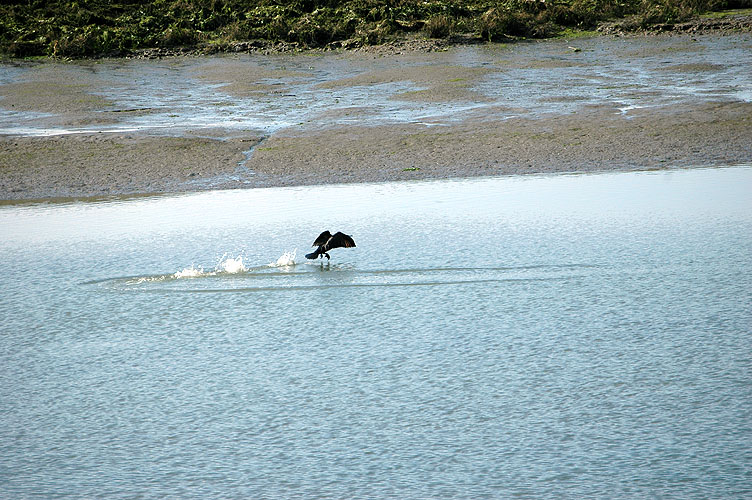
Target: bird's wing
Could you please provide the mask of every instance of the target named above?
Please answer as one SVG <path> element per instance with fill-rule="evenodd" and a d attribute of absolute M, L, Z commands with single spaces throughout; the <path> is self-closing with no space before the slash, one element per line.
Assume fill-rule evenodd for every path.
<path fill-rule="evenodd" d="M 341 232 L 336 232 L 327 243 L 327 247 L 330 249 L 342 247 L 349 248 L 356 246 L 354 241 L 351 236 L 345 234 Z"/>
<path fill-rule="evenodd" d="M 332 237 L 331 233 L 327 230 L 326 230 L 319 235 L 314 242 L 312 246 L 314 247 L 323 245 L 324 244 Z"/>

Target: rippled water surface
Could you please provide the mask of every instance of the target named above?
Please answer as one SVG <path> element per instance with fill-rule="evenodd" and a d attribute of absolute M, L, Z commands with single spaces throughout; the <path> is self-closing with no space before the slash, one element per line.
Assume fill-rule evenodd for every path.
<path fill-rule="evenodd" d="M 490 179 L 215 192 L 86 203 L 0 206 L 2 272 L 0 278 L 0 498 L 742 498 L 752 495 L 752 272 L 752 168 Z M 333 250 L 330 263 L 308 262 L 301 256 L 323 228 L 352 234 L 358 248 Z"/>

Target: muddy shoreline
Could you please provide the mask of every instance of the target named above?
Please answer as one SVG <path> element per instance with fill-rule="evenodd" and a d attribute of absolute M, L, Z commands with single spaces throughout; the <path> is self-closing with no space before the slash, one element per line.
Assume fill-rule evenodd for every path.
<path fill-rule="evenodd" d="M 340 78 L 312 81 L 320 67 L 270 69 L 248 61 L 200 59 L 183 61 L 192 76 L 213 85 L 224 84 L 224 93 L 236 99 L 267 99 L 270 107 L 288 96 L 290 82 L 313 82 L 307 89 L 336 97 L 350 89 L 414 82 L 418 90 L 396 89 L 385 105 L 423 107 L 471 102 L 479 105 L 458 118 L 414 119 L 392 122 L 376 119 L 367 105 L 324 110 L 314 118 L 268 132 L 248 129 L 169 128 L 155 130 L 111 131 L 106 127 L 154 113 L 146 108 L 127 108 L 102 94 L 111 82 L 101 73 L 40 66 L 22 78 L 0 86 L 0 105 L 20 113 L 46 113 L 38 122 L 48 127 L 73 127 L 77 133 L 30 134 L 0 133 L 0 201 L 79 199 L 140 194 L 175 193 L 205 190 L 546 173 L 644 170 L 752 164 L 752 101 L 728 97 L 689 96 L 676 104 L 622 109 L 610 101 L 598 105 L 576 104 L 581 97 L 567 92 L 540 97 L 542 101 L 574 103 L 576 112 L 524 113 L 498 106 L 480 90 L 489 72 L 517 74 L 521 71 L 537 71 L 544 78 L 558 68 L 587 68 L 587 60 L 573 58 L 590 51 L 609 50 L 615 39 L 592 40 L 579 55 L 560 42 L 541 60 L 516 59 L 508 50 L 480 54 L 494 64 L 462 68 L 457 61 L 468 54 L 450 51 L 442 55 L 393 55 L 377 60 L 349 54 L 317 64 L 337 64 L 349 70 Z M 626 57 L 657 61 L 657 73 L 703 81 L 725 66 L 701 60 L 714 40 L 698 42 L 689 34 L 677 42 L 661 36 L 639 48 L 619 46 Z M 745 50 L 752 40 L 740 37 L 738 46 Z M 635 93 L 651 99 L 649 86 Z M 381 64 L 381 69 L 361 70 L 374 62 Z M 536 55 L 541 49 L 537 46 L 526 49 Z M 305 107 L 305 100 L 290 105 Z"/>
<path fill-rule="evenodd" d="M 77 134 L 49 137 L 0 137 L 0 164 L 4 165 L 0 185 L 0 200 L 96 197 L 118 195 L 191 192 L 204 190 L 486 176 L 579 172 L 648 170 L 752 164 L 752 103 L 720 103 L 691 109 L 637 113 L 627 121 L 610 109 L 592 109 L 573 116 L 551 116 L 538 119 L 514 119 L 501 122 L 477 119 L 450 126 L 434 127 L 412 124 L 309 131 L 302 134 L 280 134 L 266 139 L 245 162 L 245 154 L 258 143 L 258 139 L 228 140 L 101 134 Z"/>
<path fill-rule="evenodd" d="M 347 182 L 373 182 L 416 179 L 433 179 L 459 177 L 609 171 L 648 170 L 702 166 L 720 166 L 752 163 L 752 144 L 745 138 L 752 137 L 752 103 L 724 103 L 700 106 L 696 108 L 637 112 L 627 121 L 611 108 L 591 109 L 572 115 L 498 121 L 479 118 L 451 126 L 433 127 L 414 125 L 379 127 L 350 127 L 345 135 L 338 129 L 295 135 L 280 134 L 267 140 L 247 164 L 265 185 L 293 185 Z"/>

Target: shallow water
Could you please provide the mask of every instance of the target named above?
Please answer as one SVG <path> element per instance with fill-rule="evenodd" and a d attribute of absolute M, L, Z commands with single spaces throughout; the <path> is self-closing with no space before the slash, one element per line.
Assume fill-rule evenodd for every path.
<path fill-rule="evenodd" d="M 751 495 L 752 389 L 752 168 L 722 169 L 226 191 L 88 203 L 0 206 L 2 272 L 0 278 L 0 497 L 12 498 L 322 498 L 742 498 Z M 333 250 L 330 263 L 308 262 L 301 256 L 322 229 L 352 233 L 358 248 Z"/>
<path fill-rule="evenodd" d="M 201 133 L 235 135 L 267 136 L 287 127 L 317 128 L 351 124 L 423 123 L 434 127 L 477 116 L 494 119 L 536 116 L 548 113 L 571 113 L 590 106 L 604 106 L 627 116 L 636 108 L 655 108 L 702 102 L 752 101 L 752 82 L 748 68 L 752 66 L 752 36 L 742 33 L 730 36 L 637 37 L 621 39 L 601 38 L 461 47 L 443 53 L 377 57 L 372 55 L 338 54 L 264 56 L 260 55 L 231 55 L 224 57 L 124 61 L 120 60 L 58 64 L 0 64 L 0 85 L 27 81 L 92 84 L 88 90 L 110 101 L 83 124 L 67 123 L 65 117 L 20 111 L 5 105 L 0 91 L 0 134 L 41 135 L 101 131 L 137 131 L 164 134 Z M 420 68 L 411 77 L 359 85 L 330 86 L 333 82 L 368 73 L 402 69 L 414 68 L 457 67 L 484 72 L 478 79 L 461 71 L 433 84 L 468 90 L 466 97 L 441 97 L 425 100 L 405 98 L 403 94 L 429 88 L 420 82 Z M 232 92 L 226 83 L 261 84 L 257 91 Z"/>

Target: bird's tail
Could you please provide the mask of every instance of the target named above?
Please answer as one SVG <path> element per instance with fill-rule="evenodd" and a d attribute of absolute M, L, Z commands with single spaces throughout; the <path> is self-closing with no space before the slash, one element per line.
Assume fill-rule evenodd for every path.
<path fill-rule="evenodd" d="M 321 248 L 320 247 L 315 250 L 315 251 L 305 255 L 306 258 L 309 259 L 315 259 L 319 257 Z"/>

